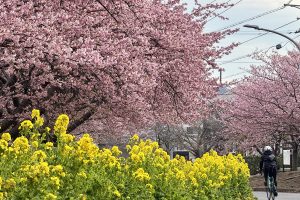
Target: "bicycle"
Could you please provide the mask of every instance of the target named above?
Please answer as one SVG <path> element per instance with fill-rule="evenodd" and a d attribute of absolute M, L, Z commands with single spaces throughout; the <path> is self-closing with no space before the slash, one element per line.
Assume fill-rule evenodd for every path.
<path fill-rule="evenodd" d="M 266 188 L 267 196 L 268 200 L 275 200 L 275 198 L 277 195 L 275 197 L 276 187 L 274 182 L 274 178 L 269 176 L 268 176 L 267 180 L 267 184 Z"/>

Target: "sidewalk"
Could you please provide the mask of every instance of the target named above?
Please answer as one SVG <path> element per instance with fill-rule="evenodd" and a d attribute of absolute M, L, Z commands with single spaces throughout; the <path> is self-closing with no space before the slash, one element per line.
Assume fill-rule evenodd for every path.
<path fill-rule="evenodd" d="M 277 198 L 275 199 L 282 200 L 299 200 L 300 198 L 300 193 L 289 193 L 279 192 L 279 194 Z M 268 199 L 266 197 L 266 192 L 254 192 L 254 196 L 258 199 L 256 200 L 264 200 Z"/>

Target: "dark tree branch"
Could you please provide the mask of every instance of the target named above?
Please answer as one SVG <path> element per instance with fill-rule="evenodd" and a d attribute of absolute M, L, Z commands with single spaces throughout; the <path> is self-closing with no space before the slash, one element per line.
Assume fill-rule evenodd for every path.
<path fill-rule="evenodd" d="M 96 110 L 90 110 L 86 112 L 83 116 L 76 120 L 71 123 L 68 128 L 68 132 L 72 132 L 75 129 L 80 125 L 82 124 L 93 116 L 96 112 Z"/>
<path fill-rule="evenodd" d="M 110 14 L 110 16 L 118 23 L 119 23 L 117 19 L 115 17 L 109 10 L 100 0 L 95 0 Z"/>

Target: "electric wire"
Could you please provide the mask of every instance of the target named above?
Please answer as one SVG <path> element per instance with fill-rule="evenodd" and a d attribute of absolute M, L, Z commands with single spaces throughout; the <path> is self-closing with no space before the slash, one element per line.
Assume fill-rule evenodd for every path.
<path fill-rule="evenodd" d="M 244 0 L 240 0 L 233 5 L 221 12 L 217 14 L 213 17 L 207 20 L 207 22 L 208 22 L 216 18 L 217 17 L 218 17 L 222 14 L 226 12 L 231 9 L 238 4 Z"/>
<path fill-rule="evenodd" d="M 217 0 L 214 0 L 209 3 L 210 4 L 211 4 L 215 2 Z"/>
<path fill-rule="evenodd" d="M 287 44 L 291 42 L 292 41 L 287 41 L 281 48 L 285 47 Z M 300 37 L 300 35 L 297 36 L 291 39 L 295 39 L 299 37 Z"/>
<path fill-rule="evenodd" d="M 241 21 L 230 25 L 220 29 L 216 31 L 213 32 L 218 32 L 231 28 L 244 23 L 264 16 L 278 11 L 284 8 L 285 8 L 285 6 L 281 6 L 281 7 L 271 10 L 268 11 L 255 16 Z"/>
<path fill-rule="evenodd" d="M 239 46 L 253 40 L 268 34 L 271 32 L 267 32 L 262 34 L 261 34 L 255 37 L 249 39 L 240 43 L 239 42 Z M 297 19 L 285 24 L 274 29 L 272 30 L 277 30 L 281 28 L 291 24 L 299 20 L 298 17 Z"/>

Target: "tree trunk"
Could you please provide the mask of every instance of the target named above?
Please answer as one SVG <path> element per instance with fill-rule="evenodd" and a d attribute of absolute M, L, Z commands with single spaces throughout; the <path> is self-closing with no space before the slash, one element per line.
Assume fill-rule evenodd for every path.
<path fill-rule="evenodd" d="M 260 155 L 263 155 L 263 153 L 257 145 L 254 145 L 255 148 Z"/>
<path fill-rule="evenodd" d="M 87 112 L 82 116 L 78 119 L 74 121 L 71 123 L 70 124 L 68 128 L 68 132 L 71 132 L 79 126 L 88 120 L 95 112 L 95 110 L 90 110 Z"/>
<path fill-rule="evenodd" d="M 293 144 L 292 155 L 292 169 L 290 170 L 294 171 L 297 171 L 298 159 L 298 144 L 294 143 L 296 144 Z"/>
<path fill-rule="evenodd" d="M 280 154 L 280 145 L 281 144 L 277 143 L 276 142 L 274 150 L 274 154 L 277 158 Z"/>

